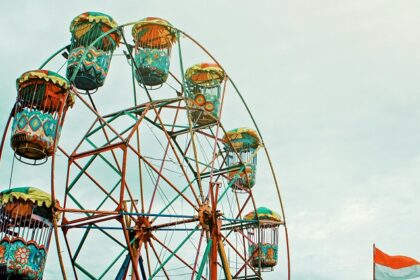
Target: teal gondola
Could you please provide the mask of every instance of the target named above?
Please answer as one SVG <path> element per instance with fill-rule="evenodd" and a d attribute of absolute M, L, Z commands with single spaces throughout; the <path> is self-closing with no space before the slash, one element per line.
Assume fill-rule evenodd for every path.
<path fill-rule="evenodd" d="M 135 44 L 135 62 L 137 67 L 136 76 L 137 81 L 144 86 L 148 86 L 151 90 L 155 87 L 159 87 L 167 80 L 169 72 L 171 50 L 173 45 L 177 40 L 177 32 L 168 21 L 158 18 L 152 17 L 148 17 L 133 25 L 132 33 Z"/>

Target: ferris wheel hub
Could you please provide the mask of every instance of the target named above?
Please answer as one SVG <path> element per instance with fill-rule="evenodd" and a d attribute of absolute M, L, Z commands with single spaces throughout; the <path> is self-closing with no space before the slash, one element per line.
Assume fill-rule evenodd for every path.
<path fill-rule="evenodd" d="M 142 216 L 137 218 L 134 229 L 135 235 L 139 241 L 145 242 L 149 242 L 152 236 L 151 229 L 151 224 L 149 218 L 150 217 L 142 217 Z"/>
<path fill-rule="evenodd" d="M 209 204 L 201 204 L 203 205 L 199 206 L 198 215 L 199 224 L 203 229 L 208 230 L 209 230 L 212 225 L 216 223 L 216 220 L 220 217 L 224 215 L 217 209 L 213 209 Z"/>
<path fill-rule="evenodd" d="M 199 208 L 198 215 L 199 223 L 202 228 L 208 230 L 212 222 L 213 216 L 213 211 L 211 207 L 207 204 L 202 204 Z"/>

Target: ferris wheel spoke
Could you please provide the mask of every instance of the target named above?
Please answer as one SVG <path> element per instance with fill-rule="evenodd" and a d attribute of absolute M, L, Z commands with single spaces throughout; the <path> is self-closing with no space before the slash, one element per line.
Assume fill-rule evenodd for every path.
<path fill-rule="evenodd" d="M 246 257 L 243 256 L 229 240 L 230 239 L 224 238 L 223 233 L 222 236 L 227 244 L 229 244 L 229 245 L 236 253 L 244 262 L 244 266 L 248 266 L 255 274 L 257 276 L 259 276 L 259 274 L 249 262 L 252 256 L 247 260 Z M 236 274 L 233 278 L 237 277 L 239 275 L 237 271 L 237 276 Z"/>
<path fill-rule="evenodd" d="M 253 223 L 253 221 L 249 221 L 241 219 L 242 212 L 251 199 L 251 195 L 249 194 L 246 200 L 242 203 L 242 207 L 240 202 L 236 193 L 235 194 L 235 198 L 237 205 L 237 209 L 240 209 L 239 210 L 235 216 L 232 212 L 231 214 L 233 218 L 232 219 L 226 218 L 223 220 L 229 221 L 229 224 L 225 225 L 222 226 L 222 230 L 227 230 L 227 233 L 225 233 L 225 238 L 228 238 L 230 234 L 231 234 L 237 231 L 238 227 L 242 227 L 245 222 L 245 225 Z M 232 209 L 232 207 L 229 208 Z"/>
<path fill-rule="evenodd" d="M 141 280 L 140 278 L 140 274 L 138 270 L 136 255 L 133 250 L 132 246 L 132 241 L 130 240 L 129 233 L 126 226 L 125 221 L 124 219 L 120 219 L 119 222 L 121 223 L 124 236 L 129 253 L 132 265 L 134 275 L 136 280 Z"/>
<path fill-rule="evenodd" d="M 189 139 L 189 142 L 184 152 L 183 150 L 176 139 L 176 137 L 173 137 L 173 142 L 177 148 L 180 152 L 183 157 L 183 158 L 190 170 L 193 174 L 196 174 L 197 172 L 198 171 L 194 170 L 193 166 L 192 166 L 190 161 L 193 160 L 186 156 L 189 148 L 190 147 L 192 142 L 192 138 Z"/>
<path fill-rule="evenodd" d="M 62 223 L 61 227 L 68 229 L 73 228 L 84 227 L 82 226 L 90 225 L 94 223 L 96 224 L 104 222 L 115 219 L 119 217 L 119 215 L 112 215 L 110 216 L 102 214 L 98 214 L 100 215 L 93 215 L 88 217 L 82 218 L 77 219 Z"/>
<path fill-rule="evenodd" d="M 159 183 L 164 166 L 164 164 L 166 160 L 169 148 L 169 144 L 166 145 L 168 146 L 166 146 L 162 160 L 161 166 L 160 166 L 156 181 L 154 185 L 154 187 L 152 195 L 149 206 L 148 213 L 150 213 L 152 208 L 156 193 Z"/>
<path fill-rule="evenodd" d="M 187 138 L 187 143 L 184 149 L 182 149 L 177 140 L 177 137 L 183 134 L 174 133 L 176 134 L 171 134 L 173 141 L 179 152 L 180 152 L 188 166 L 190 170 L 193 174 L 197 174 L 196 176 L 197 180 L 201 181 L 199 169 L 197 166 L 198 161 L 196 159 L 188 157 L 187 155 L 190 148 L 195 146 L 195 141 L 194 139 L 195 131 L 196 130 L 192 129 L 188 132 L 190 132 L 190 138 Z M 191 164 L 191 160 L 192 161 L 196 164 L 196 171 Z M 203 201 L 204 197 L 203 196 L 201 188 L 200 190 L 200 195 Z M 197 158 L 196 155 L 196 150 L 194 150 L 194 157 Z M 187 130 L 189 129 L 184 130 L 187 131 Z"/>
<path fill-rule="evenodd" d="M 191 223 L 196 222 L 200 219 L 196 217 L 192 217 L 187 219 L 181 220 L 177 220 L 177 221 L 160 224 L 151 226 L 151 229 L 154 230 L 162 230 L 168 227 L 171 227 L 179 225 Z"/>
<path fill-rule="evenodd" d="M 226 197 L 224 200 L 220 199 L 219 203 L 227 203 L 230 210 L 229 216 L 232 217 L 231 220 L 238 219 L 240 219 L 242 214 L 243 209 L 246 207 L 249 202 L 250 198 L 250 192 L 246 190 L 245 190 L 243 195 L 248 194 L 248 197 L 244 200 L 239 198 L 238 192 L 234 191 L 232 192 L 233 194 L 233 198 L 230 198 L 229 193 L 230 192 L 226 192 Z M 237 205 L 236 206 L 235 208 L 233 204 Z M 226 216 L 226 214 L 224 211 L 225 215 L 223 216 Z"/>
<path fill-rule="evenodd" d="M 149 243 L 155 256 L 155 258 L 156 258 L 159 265 L 162 269 L 162 270 L 164 273 L 167 279 L 170 279 L 168 273 L 167 274 L 165 267 L 164 269 L 164 265 L 162 265 L 162 263 L 158 254 L 157 253 L 157 252 L 151 240 L 150 239 Z M 152 275 L 150 275 L 149 278 L 150 279 L 156 275 L 154 274 Z"/>
<path fill-rule="evenodd" d="M 176 249 L 175 251 L 172 250 L 161 241 L 154 235 L 152 235 L 152 239 L 156 241 L 161 246 L 171 254 L 170 256 L 174 256 L 175 257 L 187 267 L 192 270 L 192 274 L 197 273 L 199 272 L 195 270 L 195 268 L 188 263 L 176 253 Z M 201 276 L 200 278 L 206 279 L 205 277 Z"/>
<path fill-rule="evenodd" d="M 235 181 L 235 179 L 239 178 L 239 176 L 237 173 L 233 178 L 228 184 L 222 192 L 216 197 L 217 201 L 217 203 L 221 202 L 224 197 L 227 193 L 232 187 Z M 242 172 L 244 170 L 245 166 L 242 166 L 239 170 L 239 172 Z"/>
<path fill-rule="evenodd" d="M 243 229 L 242 228 L 238 228 L 234 231 L 239 233 L 241 235 L 239 239 L 240 239 L 241 246 L 239 246 L 243 248 L 243 254 L 245 260 L 247 257 L 247 249 L 246 242 L 248 242 L 248 244 L 256 244 L 250 238 L 243 233 Z M 230 233 L 224 235 L 222 239 L 222 241 L 227 242 L 226 239 L 228 239 L 229 236 L 232 231 L 228 232 Z M 236 236 L 236 242 L 237 240 L 238 236 L 237 238 Z M 239 275 L 239 273 L 236 274 Z M 236 247 L 238 247 L 237 245 Z M 250 257 L 252 257 L 251 255 Z M 248 261 L 249 263 L 249 260 Z"/>
<path fill-rule="evenodd" d="M 153 108 L 155 112 L 157 118 L 166 137 L 168 141 L 168 143 L 171 147 L 172 151 L 176 158 L 180 168 L 186 179 L 186 180 L 190 182 L 192 180 L 190 180 L 188 175 L 177 152 L 174 145 L 173 140 L 169 133 L 165 127 L 163 122 L 159 114 L 157 113 L 156 108 Z M 202 202 L 199 199 L 194 189 L 194 188 L 191 187 L 191 190 L 199 206 Z M 200 179 L 198 182 L 200 183 Z M 182 157 L 185 158 L 185 156 Z"/>
<path fill-rule="evenodd" d="M 248 265 L 251 268 L 255 274 L 256 272 L 253 266 L 251 266 L 250 262 L 254 257 L 255 256 L 251 255 L 247 258 L 245 253 L 243 260 L 247 259 L 241 267 L 239 268 L 234 276 L 234 277 L 238 277 L 244 269 L 245 271 Z M 257 273 L 258 277 L 260 276 Z M 244 234 L 243 236 L 245 236 Z"/>
<path fill-rule="evenodd" d="M 180 193 L 176 193 L 178 194 L 170 201 L 164 190 L 159 186 L 157 188 L 158 193 L 165 205 L 163 209 L 157 214 L 152 215 L 150 216 L 154 216 L 152 222 L 156 220 L 159 217 L 169 216 L 163 213 L 170 208 L 176 213 L 176 212 L 172 204 L 177 201 L 177 199 L 182 195 L 180 194 L 184 194 L 187 189 L 189 189 L 190 186 L 193 182 L 190 183 L 188 183 L 184 189 L 182 189 Z M 152 181 L 155 179 L 152 172 L 149 172 L 149 176 L 151 177 Z M 168 215 L 170 216 L 172 216 L 173 215 Z M 146 170 L 148 170 L 147 167 Z"/>
<path fill-rule="evenodd" d="M 211 162 L 211 170 L 210 181 L 214 180 L 213 179 L 214 161 L 215 163 L 217 156 L 218 158 L 218 153 L 216 153 L 216 151 L 218 147 L 218 136 L 221 125 L 221 123 L 220 121 L 222 116 L 224 100 L 226 89 L 226 79 L 225 77 L 224 87 L 223 85 L 222 99 L 220 107 L 219 115 L 218 116 L 218 120 L 216 124 L 216 129 L 214 143 L 212 155 L 213 159 Z M 211 128 L 210 129 L 212 132 Z"/>
<path fill-rule="evenodd" d="M 238 205 L 239 211 L 237 214 L 236 218 L 240 218 L 241 217 L 243 212 L 245 208 L 249 202 L 250 201 L 251 201 L 252 196 L 249 192 L 249 194 L 246 200 L 245 199 L 245 203 L 244 201 L 241 207 L 239 201 L 236 194 L 236 200 Z"/>
<path fill-rule="evenodd" d="M 188 116 L 189 128 L 190 138 L 191 140 L 187 148 L 191 145 L 193 150 L 194 158 L 195 158 L 196 170 L 194 174 L 197 179 L 202 204 L 203 202 L 204 204 L 204 193 L 202 184 L 200 168 L 198 162 L 198 158 L 196 140 L 196 135 L 192 128 L 195 126 L 192 123 L 192 122 L 189 110 L 187 105 Z M 185 159 L 185 153 L 183 153 L 184 157 Z M 189 168 L 193 169 L 192 167 Z"/>
<path fill-rule="evenodd" d="M 249 266 L 250 264 L 248 263 L 252 260 L 253 256 L 250 256 L 246 262 L 245 260 L 245 262 L 239 269 L 234 276 L 234 278 L 238 277 L 241 273 L 242 271 L 246 269 L 247 265 Z M 255 273 L 255 270 L 254 271 Z"/>
<path fill-rule="evenodd" d="M 181 194 L 178 193 L 170 202 L 166 203 L 165 207 L 158 213 L 158 216 L 152 219 L 152 223 L 154 221 L 161 215 L 170 207 L 171 207 L 174 202 L 176 202 L 181 195 Z M 183 193 L 189 188 L 190 184 L 189 182 L 181 191 L 181 193 Z"/>
<path fill-rule="evenodd" d="M 149 251 L 149 246 L 148 244 L 150 243 L 146 242 L 145 243 L 145 247 L 146 255 L 147 265 L 149 278 L 151 278 L 151 265 Z"/>
<path fill-rule="evenodd" d="M 206 231 L 202 230 L 200 235 L 200 239 L 198 245 L 197 252 L 196 254 L 192 271 L 191 280 L 195 279 L 194 278 L 194 276 L 198 262 L 199 255 L 202 243 L 203 243 L 203 237 L 205 232 Z"/>
<path fill-rule="evenodd" d="M 145 212 L 145 208 L 144 189 L 142 172 L 142 162 L 141 158 L 137 157 L 138 170 L 139 180 L 140 192 L 141 208 L 141 212 L 143 213 Z M 140 134 L 138 128 L 136 131 L 136 139 L 137 149 L 140 154 L 141 154 L 140 143 Z"/>
<path fill-rule="evenodd" d="M 197 273 L 197 278 L 201 278 L 204 276 L 202 276 L 204 268 L 209 256 L 210 252 L 212 248 L 212 244 L 213 240 L 211 239 L 210 238 L 207 242 L 207 245 L 204 252 L 203 257 L 200 263 L 199 269 Z"/>
<path fill-rule="evenodd" d="M 176 249 L 172 251 L 170 255 L 166 258 L 154 272 L 152 275 L 152 278 L 164 267 L 181 248 L 191 237 L 198 229 L 198 226 L 196 226 L 180 243 L 176 248 Z M 153 239 L 153 234 L 152 237 Z"/>
<path fill-rule="evenodd" d="M 160 173 L 158 169 L 144 157 L 141 155 L 134 149 L 130 146 L 129 147 L 130 149 L 142 159 L 144 163 L 152 169 L 156 174 L 161 174 L 161 177 L 165 182 L 190 204 L 193 208 L 197 210 L 198 208 L 181 192 L 178 189 L 171 181 L 162 174 Z M 191 190 L 192 186 L 192 182 L 191 181 L 188 185 L 188 186 Z"/>

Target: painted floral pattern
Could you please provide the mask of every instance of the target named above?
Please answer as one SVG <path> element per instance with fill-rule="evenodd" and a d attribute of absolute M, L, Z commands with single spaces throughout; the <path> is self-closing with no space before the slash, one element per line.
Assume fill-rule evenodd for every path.
<path fill-rule="evenodd" d="M 28 262 L 29 253 L 30 253 L 29 249 L 26 247 L 21 247 L 23 248 L 18 248 L 15 253 L 15 258 L 19 264 L 27 264 Z"/>
<path fill-rule="evenodd" d="M 20 240 L 15 240 L 11 242 L 7 240 L 0 241 L 0 263 L 7 264 L 7 273 L 24 277 L 28 280 L 37 280 L 42 279 L 43 271 L 46 258 L 46 253 L 44 249 L 38 247 L 31 243 L 28 244 Z"/>

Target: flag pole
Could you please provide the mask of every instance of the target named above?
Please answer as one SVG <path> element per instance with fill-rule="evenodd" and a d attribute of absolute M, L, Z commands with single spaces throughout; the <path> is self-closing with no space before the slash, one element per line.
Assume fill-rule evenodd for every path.
<path fill-rule="evenodd" d="M 375 280 L 375 250 L 376 246 L 375 248 L 375 243 L 373 243 L 373 280 Z"/>

